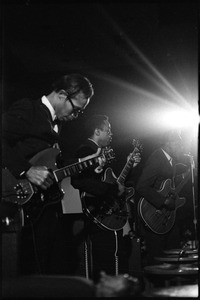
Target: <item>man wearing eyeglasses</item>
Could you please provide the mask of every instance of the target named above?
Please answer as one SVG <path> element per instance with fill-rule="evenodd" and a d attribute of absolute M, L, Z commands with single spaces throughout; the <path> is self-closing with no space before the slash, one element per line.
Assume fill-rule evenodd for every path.
<path fill-rule="evenodd" d="M 60 127 L 63 122 L 71 121 L 77 117 L 87 107 L 94 92 L 91 82 L 85 77 L 79 74 L 69 74 L 61 77 L 52 84 L 51 92 L 34 101 L 28 99 L 24 99 L 14 102 L 8 111 L 3 114 L 2 143 L 2 156 L 3 168 L 9 171 L 12 176 L 18 180 L 24 179 L 31 183 L 36 189 L 40 189 L 45 192 L 53 183 L 55 179 L 52 173 L 42 161 L 36 165 L 31 161 L 33 157 L 45 149 L 51 148 L 56 146 L 58 147 Z M 48 262 L 49 261 L 54 238 L 57 221 L 57 217 L 61 204 L 59 203 L 55 205 L 51 205 L 46 208 L 37 222 L 33 226 L 33 232 L 25 228 L 23 230 L 25 237 L 31 240 L 33 252 L 37 253 L 37 257 L 30 259 L 28 251 L 27 254 L 27 262 L 23 257 L 24 265 L 33 272 L 46 273 L 50 272 Z M 3 219 L 15 216 L 16 210 L 15 204 L 9 202 L 9 208 L 2 203 Z M 31 239 L 27 236 L 32 235 Z"/>

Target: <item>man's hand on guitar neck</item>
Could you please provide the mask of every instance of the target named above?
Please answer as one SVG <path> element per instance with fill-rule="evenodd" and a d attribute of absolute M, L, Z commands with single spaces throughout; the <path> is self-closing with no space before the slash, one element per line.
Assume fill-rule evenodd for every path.
<path fill-rule="evenodd" d="M 47 167 L 43 166 L 32 166 L 25 174 L 26 178 L 32 183 L 37 186 L 45 190 L 49 188 L 53 183 L 54 182 L 54 178 L 53 174 L 49 171 Z"/>
<path fill-rule="evenodd" d="M 133 159 L 133 169 L 135 167 L 140 163 L 141 159 L 141 154 L 138 152 L 136 152 L 133 156 L 133 153 L 130 153 L 127 158 L 127 162 L 129 159 Z"/>
<path fill-rule="evenodd" d="M 138 152 L 133 156 L 134 160 L 133 169 L 135 167 L 140 163 L 141 159 L 141 154 Z"/>

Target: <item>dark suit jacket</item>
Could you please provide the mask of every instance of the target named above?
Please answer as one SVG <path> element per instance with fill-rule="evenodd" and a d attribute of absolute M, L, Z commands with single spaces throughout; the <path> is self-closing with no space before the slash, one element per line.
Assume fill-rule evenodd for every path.
<path fill-rule="evenodd" d="M 23 99 L 14 103 L 8 112 L 3 114 L 2 139 L 2 161 L 3 167 L 7 167 L 15 177 L 18 177 L 20 173 L 29 169 L 31 165 L 29 161 L 33 156 L 42 150 L 50 147 L 58 141 L 58 134 L 53 130 L 51 114 L 46 106 L 41 101 L 41 99 L 34 101 L 27 99 Z"/>
<path fill-rule="evenodd" d="M 161 149 L 157 149 L 151 154 L 147 160 L 145 165 L 139 178 L 136 185 L 136 191 L 137 191 L 139 195 L 143 197 L 157 208 L 160 208 L 164 203 L 165 199 L 166 198 L 155 190 L 159 190 L 162 182 L 167 179 L 172 179 L 173 173 L 173 169 L 170 163 L 165 155 Z"/>
<path fill-rule="evenodd" d="M 99 173 L 94 172 L 95 167 L 92 167 L 82 172 L 78 175 L 71 178 L 71 182 L 74 188 L 80 189 L 80 193 L 82 191 L 86 192 L 95 196 L 112 195 L 116 195 L 118 190 L 117 184 L 112 184 L 104 182 L 101 181 L 102 176 L 103 172 Z M 81 145 L 77 151 L 76 156 L 79 158 L 85 157 L 93 154 L 97 151 L 98 147 L 94 142 L 90 140 L 86 140 L 86 142 L 85 143 Z M 105 165 L 104 169 L 105 171 L 106 167 Z"/>

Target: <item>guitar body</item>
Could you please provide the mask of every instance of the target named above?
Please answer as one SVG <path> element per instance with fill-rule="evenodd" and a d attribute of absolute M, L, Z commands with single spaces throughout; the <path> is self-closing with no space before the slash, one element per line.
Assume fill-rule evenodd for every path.
<path fill-rule="evenodd" d="M 128 218 L 128 210 L 126 200 L 125 202 L 124 199 L 108 198 L 104 199 L 99 197 L 99 198 L 94 197 L 90 196 L 87 196 L 87 194 L 84 194 L 81 198 L 82 205 L 83 211 L 89 218 L 101 228 L 116 231 L 122 229 L 126 223 Z M 122 203 L 121 200 L 123 200 L 123 201 Z"/>
<path fill-rule="evenodd" d="M 130 187 L 125 187 L 125 191 L 121 196 L 117 197 L 110 197 L 105 199 L 101 197 L 97 198 L 97 197 L 88 196 L 85 193 L 81 198 L 82 205 L 83 211 L 89 218 L 101 228 L 116 231 L 121 230 L 125 225 L 128 219 L 129 214 L 128 209 L 127 201 L 133 196 L 134 192 L 134 188 Z M 102 181 L 112 184 L 115 184 L 117 179 L 111 168 L 107 168 L 104 173 Z"/>
<path fill-rule="evenodd" d="M 110 167 L 106 169 L 104 173 L 104 175 L 102 179 L 103 182 L 108 182 L 106 183 L 115 184 L 117 179 L 117 178 L 114 173 L 112 169 Z"/>
<path fill-rule="evenodd" d="M 133 166 L 134 162 L 136 166 L 135 159 L 135 154 L 141 150 L 141 145 L 139 141 L 133 140 L 134 149 L 127 161 L 125 165 L 118 178 L 115 175 L 111 168 L 106 169 L 103 176 L 102 181 L 111 184 L 119 184 L 124 187 L 124 191 L 121 196 L 105 197 L 107 198 L 100 197 L 98 198 L 94 196 L 90 195 L 90 196 L 85 193 L 81 194 L 81 199 L 83 211 L 89 218 L 101 228 L 115 231 L 119 230 L 123 228 L 127 222 L 129 217 L 129 209 L 127 201 L 133 196 L 134 192 L 134 188 L 130 187 L 125 187 L 125 180 L 130 170 Z"/>
<path fill-rule="evenodd" d="M 127 208 L 127 201 L 134 195 L 135 191 L 133 187 L 125 187 L 125 190 L 121 198 L 120 196 L 119 199 L 116 199 L 117 202 L 122 203 L 122 205 L 125 205 L 126 203 L 126 210 Z M 112 184 L 115 184 L 117 180 L 117 178 L 113 172 L 111 168 L 107 168 L 104 173 L 104 177 L 103 177 L 102 181 L 105 182 Z"/>
<path fill-rule="evenodd" d="M 60 188 L 59 184 L 56 182 L 47 190 L 43 190 L 39 188 L 34 186 L 26 179 L 17 179 L 10 173 L 8 169 L 2 169 L 2 200 L 5 202 L 11 202 L 17 204 L 23 208 L 25 225 L 27 225 L 31 222 L 37 221 L 46 206 L 60 202 L 64 195 L 63 191 Z M 34 166 L 40 165 L 44 165 L 49 168 L 53 170 L 57 169 L 57 157 L 60 152 L 58 149 L 50 148 L 42 151 L 35 155 L 30 161 Z"/>
<path fill-rule="evenodd" d="M 34 222 L 38 220 L 42 213 L 45 207 L 55 204 L 61 201 L 64 196 L 63 192 L 60 188 L 58 183 L 54 183 L 48 190 L 41 190 L 36 191 L 29 201 L 24 204 L 23 207 L 25 222 L 26 225 L 30 224 L 30 222 Z"/>
<path fill-rule="evenodd" d="M 177 193 L 176 197 L 175 202 L 175 210 L 170 211 L 165 208 L 160 209 L 156 209 L 153 205 L 143 198 L 140 199 L 138 205 L 138 210 L 140 215 L 147 226 L 154 232 L 158 234 L 164 234 L 170 231 L 172 228 L 174 224 L 176 216 L 176 209 L 184 205 L 186 200 L 182 197 L 179 197 Z M 165 197 L 167 197 L 170 192 L 176 190 L 172 188 L 171 183 L 171 179 L 167 179 L 167 180 L 163 182 L 161 187 L 158 191 L 158 194 L 159 193 Z"/>

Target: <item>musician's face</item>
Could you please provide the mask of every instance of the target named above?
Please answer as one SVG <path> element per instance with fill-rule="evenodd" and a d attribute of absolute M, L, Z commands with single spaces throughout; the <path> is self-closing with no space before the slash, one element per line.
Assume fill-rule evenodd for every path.
<path fill-rule="evenodd" d="M 84 92 L 80 92 L 76 95 L 70 98 L 63 92 L 61 91 L 62 92 L 58 93 L 58 98 L 59 100 L 56 106 L 56 114 L 59 120 L 62 121 L 70 121 L 76 118 L 77 118 L 80 113 L 83 113 L 84 110 L 89 103 L 90 101 L 90 99 L 85 97 L 83 93 Z"/>
<path fill-rule="evenodd" d="M 178 139 L 174 141 L 170 141 L 168 144 L 170 151 L 171 156 L 178 160 L 179 160 L 180 157 L 183 152 L 183 147 L 181 138 L 179 139 Z"/>
<path fill-rule="evenodd" d="M 105 121 L 105 122 L 101 129 L 99 129 L 99 145 L 100 143 L 101 147 L 105 147 L 109 145 L 111 143 L 112 139 L 112 135 L 111 126 L 109 122 L 107 121 Z"/>

